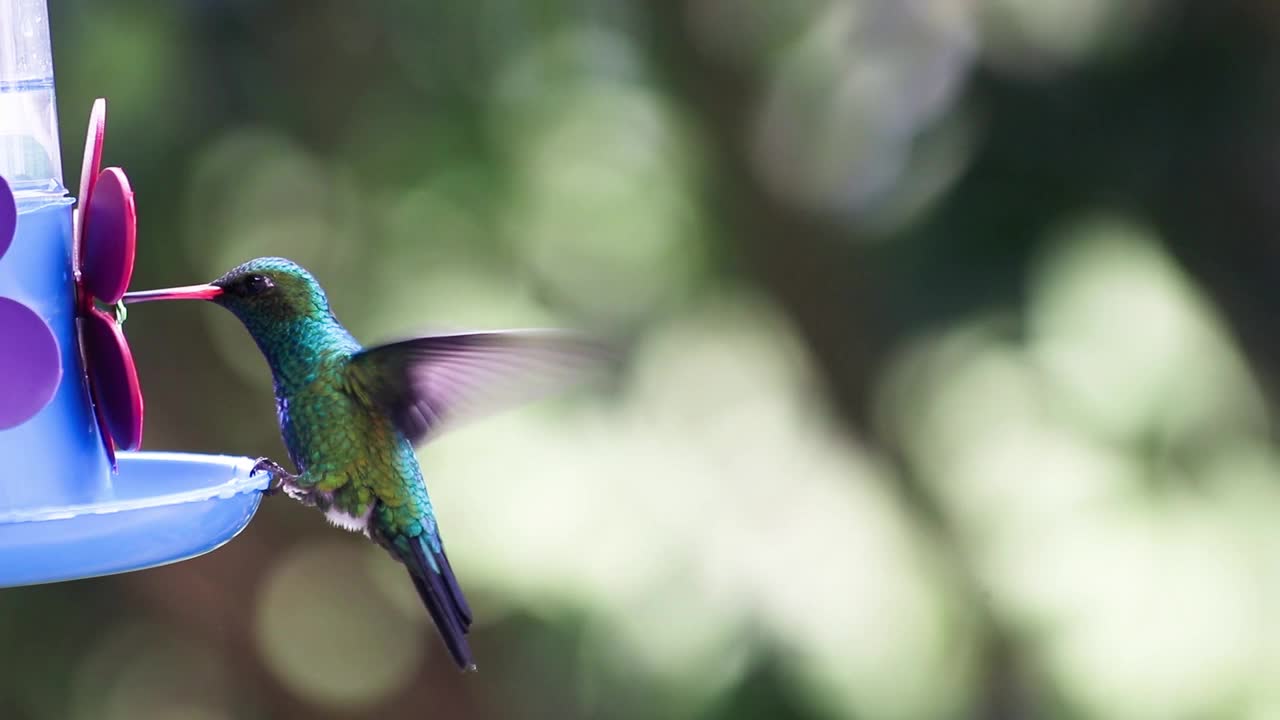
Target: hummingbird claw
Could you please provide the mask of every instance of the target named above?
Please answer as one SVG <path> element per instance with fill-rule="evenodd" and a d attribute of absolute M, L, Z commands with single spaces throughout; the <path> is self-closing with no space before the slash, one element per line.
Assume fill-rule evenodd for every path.
<path fill-rule="evenodd" d="M 258 459 L 252 469 L 250 475 L 263 471 L 269 473 L 271 477 L 268 487 L 263 493 L 266 498 L 280 493 L 286 481 L 293 480 L 297 477 L 288 472 L 278 463 L 268 458 L 264 457 Z"/>

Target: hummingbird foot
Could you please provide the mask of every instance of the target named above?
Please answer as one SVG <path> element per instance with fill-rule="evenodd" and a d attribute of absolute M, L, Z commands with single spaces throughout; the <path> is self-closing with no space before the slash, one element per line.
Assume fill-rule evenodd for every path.
<path fill-rule="evenodd" d="M 268 458 L 263 457 L 258 459 L 251 470 L 251 474 L 266 470 L 272 477 L 267 488 L 263 494 L 267 497 L 279 494 L 284 488 L 287 483 L 292 483 L 298 477 L 288 472 L 278 463 Z"/>

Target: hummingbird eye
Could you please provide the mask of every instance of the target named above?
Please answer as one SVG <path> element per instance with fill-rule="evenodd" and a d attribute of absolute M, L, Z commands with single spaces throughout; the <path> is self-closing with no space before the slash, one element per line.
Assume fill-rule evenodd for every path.
<path fill-rule="evenodd" d="M 259 274 L 251 274 L 244 278 L 242 282 L 243 294 L 247 296 L 252 296 L 261 294 L 271 289 L 275 286 L 274 282 L 267 276 Z"/>

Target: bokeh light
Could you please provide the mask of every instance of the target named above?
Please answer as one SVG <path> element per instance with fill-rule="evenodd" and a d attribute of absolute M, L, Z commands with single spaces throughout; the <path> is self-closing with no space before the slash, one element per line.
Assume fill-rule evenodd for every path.
<path fill-rule="evenodd" d="M 372 580 L 364 549 L 351 544 L 332 541 L 298 547 L 278 560 L 280 565 L 262 589 L 257 608 L 257 633 L 259 649 L 271 670 L 295 692 L 320 704 L 352 708 L 372 704 L 407 684 L 414 677 L 424 649 L 417 636 L 423 625 L 418 614 L 404 614 L 403 603 L 392 604 L 385 594 L 371 591 Z"/>
<path fill-rule="evenodd" d="M 1225 500 L 1201 489 L 1211 456 L 1253 471 L 1233 472 L 1233 484 L 1272 506 L 1278 497 L 1267 477 L 1278 468 L 1262 444 L 1268 422 L 1256 388 L 1221 326 L 1194 287 L 1135 221 L 1094 216 L 1053 237 L 1028 304 L 1029 341 L 1019 341 L 1014 319 L 991 318 L 923 342 L 903 356 L 886 391 L 885 416 L 964 534 L 992 602 L 1017 623 L 1020 634 L 1067 702 L 1094 717 L 1164 718 L 1191 711 L 1210 714 L 1250 692 L 1249 670 L 1266 646 L 1251 629 L 1263 621 L 1248 533 L 1218 504 Z M 1222 426 L 1232 428 L 1232 442 L 1212 434 Z"/>

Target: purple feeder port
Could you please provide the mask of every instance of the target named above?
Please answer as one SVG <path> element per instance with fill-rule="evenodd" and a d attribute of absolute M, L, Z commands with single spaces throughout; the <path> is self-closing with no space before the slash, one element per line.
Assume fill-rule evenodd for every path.
<path fill-rule="evenodd" d="M 5 337 L 5 347 L 0 355 L 0 431 L 13 428 L 27 421 L 48 404 L 58 386 L 62 372 L 57 343 L 49 326 L 28 307 L 12 299 L 0 297 L 0 336 Z"/>

